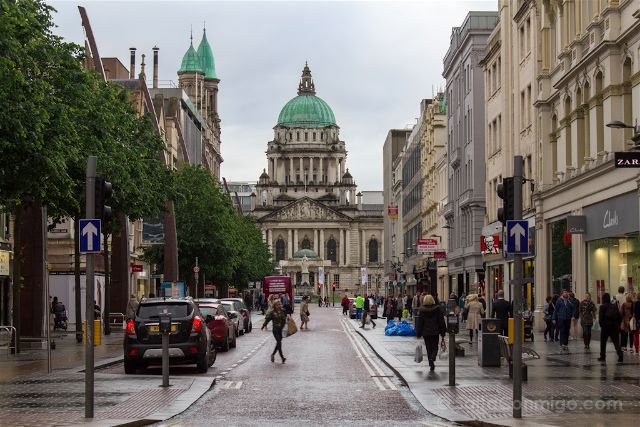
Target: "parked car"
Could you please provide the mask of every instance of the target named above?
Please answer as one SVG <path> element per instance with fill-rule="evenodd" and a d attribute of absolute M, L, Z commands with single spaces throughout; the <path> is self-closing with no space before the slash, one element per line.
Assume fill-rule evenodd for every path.
<path fill-rule="evenodd" d="M 373 319 L 377 319 L 378 317 L 378 312 L 377 305 L 372 298 L 369 298 L 369 303 L 370 307 L 369 312 L 369 316 Z M 355 298 L 349 298 L 350 303 L 349 307 L 349 316 L 351 319 L 355 319 L 356 315 Z"/>
<path fill-rule="evenodd" d="M 197 306 L 191 298 L 145 298 L 139 304 L 134 319 L 129 319 L 126 324 L 124 339 L 124 366 L 126 374 L 135 374 L 137 369 L 153 364 L 161 364 L 162 356 L 162 335 L 160 331 L 160 315 L 169 315 L 171 319 L 169 351 L 170 363 L 175 364 L 195 363 L 199 372 L 206 373 L 211 365 L 215 362 L 217 351 L 211 340 L 210 330 L 206 327 L 204 319 Z"/>
<path fill-rule="evenodd" d="M 236 306 L 233 301 L 222 301 L 221 299 L 221 304 L 223 304 L 225 309 L 226 310 L 231 321 L 234 323 L 236 337 L 244 334 L 243 322 L 241 312 L 237 311 Z"/>
<path fill-rule="evenodd" d="M 247 308 L 245 303 L 242 299 L 238 298 L 226 298 L 221 301 L 233 301 L 237 311 L 239 311 L 243 318 L 243 325 L 244 333 L 250 333 L 252 330 L 252 326 L 251 311 Z"/>
<path fill-rule="evenodd" d="M 196 302 L 200 310 L 211 333 L 211 338 L 216 348 L 219 348 L 226 353 L 230 348 L 235 348 L 237 343 L 236 330 L 236 325 L 229 316 L 223 304 L 219 303 L 200 302 L 198 299 Z"/>

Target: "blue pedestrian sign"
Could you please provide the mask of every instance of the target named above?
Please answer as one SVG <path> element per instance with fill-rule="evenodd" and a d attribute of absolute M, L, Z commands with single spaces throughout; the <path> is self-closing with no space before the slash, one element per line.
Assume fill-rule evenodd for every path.
<path fill-rule="evenodd" d="M 528 221 L 524 220 L 507 220 L 507 253 L 518 254 L 529 253 L 528 240 L 528 229 L 529 231 Z"/>
<path fill-rule="evenodd" d="M 79 224 L 80 235 L 79 244 L 80 253 L 97 253 L 101 252 L 101 219 L 80 219 Z"/>

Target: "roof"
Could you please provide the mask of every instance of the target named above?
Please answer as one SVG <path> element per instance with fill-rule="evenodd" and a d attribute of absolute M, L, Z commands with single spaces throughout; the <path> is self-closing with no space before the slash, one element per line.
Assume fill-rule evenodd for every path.
<path fill-rule="evenodd" d="M 313 250 L 309 249 L 301 249 L 293 254 L 293 259 L 302 259 L 305 257 L 309 259 L 316 259 L 320 258 L 318 256 Z"/>
<path fill-rule="evenodd" d="M 178 74 L 185 73 L 194 73 L 192 72 L 205 73 L 198 55 L 195 49 L 194 49 L 192 40 L 189 48 L 183 57 L 180 69 L 178 70 Z"/>
<path fill-rule="evenodd" d="M 202 40 L 199 45 L 197 50 L 197 54 L 199 58 L 201 66 L 204 70 L 205 78 L 210 79 L 217 79 L 215 68 L 215 62 L 211 47 L 207 39 L 206 34 L 206 28 L 203 32 Z"/>

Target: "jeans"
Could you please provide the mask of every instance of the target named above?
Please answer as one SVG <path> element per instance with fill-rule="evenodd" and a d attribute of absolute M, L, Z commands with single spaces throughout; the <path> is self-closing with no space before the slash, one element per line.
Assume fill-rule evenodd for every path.
<path fill-rule="evenodd" d="M 439 335 L 426 335 L 423 337 L 425 345 L 427 352 L 427 358 L 429 362 L 434 362 L 436 359 L 438 351 Z"/>
<path fill-rule="evenodd" d="M 603 360 L 606 355 L 606 347 L 608 338 L 611 338 L 619 358 L 623 358 L 623 353 L 620 346 L 619 336 L 619 332 L 617 327 L 611 330 L 604 328 L 601 330 L 600 351 L 600 356 Z"/>
<path fill-rule="evenodd" d="M 282 329 L 274 328 L 273 329 L 273 335 L 276 340 L 276 345 L 271 355 L 275 355 L 276 352 L 278 352 L 281 358 L 284 358 L 282 351 Z"/>
<path fill-rule="evenodd" d="M 358 319 L 358 320 L 362 318 L 362 313 L 363 309 L 361 308 L 356 308 L 356 319 Z"/>
<path fill-rule="evenodd" d="M 570 327 L 571 323 L 571 319 L 558 319 L 557 322 L 556 327 L 559 328 L 560 343 L 563 347 L 568 345 L 568 340 Z"/>
<path fill-rule="evenodd" d="M 552 320 L 545 320 L 546 326 L 546 328 L 544 332 L 544 339 L 546 340 L 548 336 L 549 338 L 549 339 L 553 341 L 554 337 L 554 326 Z"/>
<path fill-rule="evenodd" d="M 625 348 L 629 345 L 630 348 L 632 346 L 632 342 L 631 337 L 632 332 L 620 330 L 620 335 L 621 347 Z"/>

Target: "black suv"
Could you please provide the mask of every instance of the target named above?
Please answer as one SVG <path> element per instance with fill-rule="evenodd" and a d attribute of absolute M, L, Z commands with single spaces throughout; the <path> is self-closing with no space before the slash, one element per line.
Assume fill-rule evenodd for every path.
<path fill-rule="evenodd" d="M 160 316 L 169 315 L 171 319 L 171 330 L 169 340 L 169 349 L 170 363 L 175 364 L 196 363 L 199 372 L 206 373 L 216 358 L 216 348 L 212 344 L 210 333 L 198 308 L 191 298 L 146 298 L 140 302 L 134 320 L 129 319 L 126 324 L 124 343 L 124 365 L 126 374 L 135 374 L 137 369 L 153 364 L 161 364 L 162 356 L 162 336 L 159 325 Z"/>

